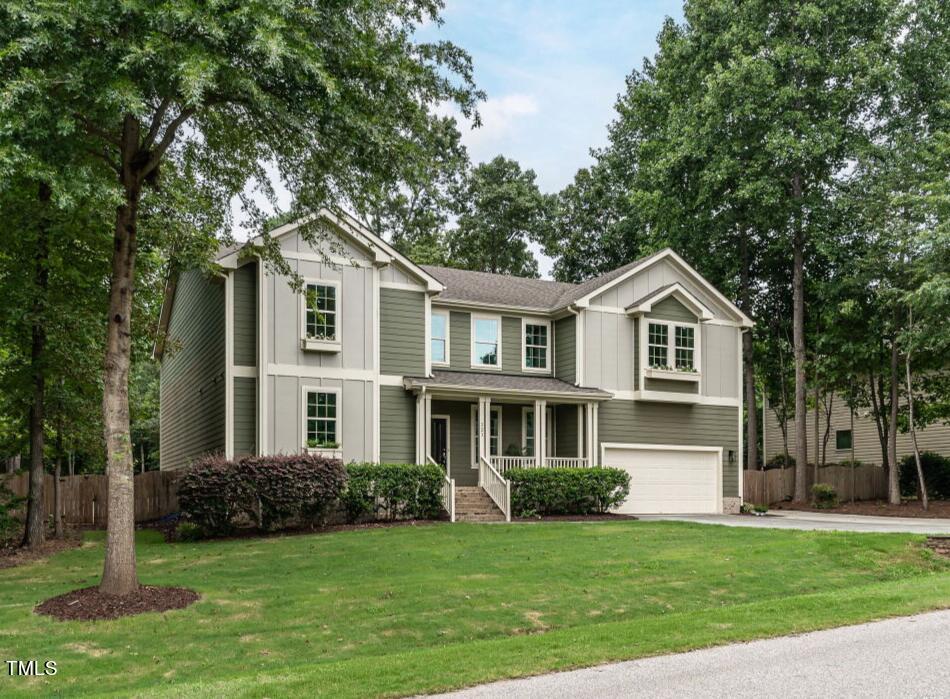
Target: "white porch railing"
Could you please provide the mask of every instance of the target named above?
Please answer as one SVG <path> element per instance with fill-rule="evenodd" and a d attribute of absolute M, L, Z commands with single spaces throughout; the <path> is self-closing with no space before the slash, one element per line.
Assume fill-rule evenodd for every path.
<path fill-rule="evenodd" d="M 479 456 L 479 484 L 488 494 L 505 516 L 506 521 L 511 522 L 510 491 L 510 484 L 484 456 Z"/>
<path fill-rule="evenodd" d="M 443 478 L 440 494 L 443 506 L 447 513 L 449 514 L 450 522 L 455 522 L 455 481 L 448 476 L 448 470 L 446 467 L 446 473 Z M 442 467 L 429 455 L 427 455 L 427 461 L 431 464 Z"/>
<path fill-rule="evenodd" d="M 589 460 L 585 457 L 546 457 L 543 465 L 537 465 L 535 457 L 517 456 L 491 456 L 491 463 L 497 471 L 503 475 L 512 469 L 521 468 L 586 468 Z"/>

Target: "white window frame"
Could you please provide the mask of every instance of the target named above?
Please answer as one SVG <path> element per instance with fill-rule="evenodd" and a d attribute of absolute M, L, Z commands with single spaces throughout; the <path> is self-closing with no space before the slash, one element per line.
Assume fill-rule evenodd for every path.
<path fill-rule="evenodd" d="M 446 467 L 450 472 L 451 468 L 451 416 L 448 414 L 433 414 L 430 415 L 430 423 L 429 438 L 430 442 L 427 448 L 427 454 L 431 456 L 431 437 L 432 433 L 431 426 L 431 421 L 437 419 L 444 419 L 446 423 Z"/>
<path fill-rule="evenodd" d="M 315 278 L 304 278 L 303 283 L 303 291 L 300 295 L 300 341 L 302 349 L 313 351 L 340 351 L 342 343 L 342 303 L 341 282 L 337 280 L 330 280 Z M 334 313 L 336 333 L 335 339 L 329 340 L 309 338 L 307 334 L 307 289 L 308 285 L 315 285 L 331 287 L 335 287 L 335 309 Z"/>
<path fill-rule="evenodd" d="M 697 393 L 702 395 L 702 335 L 700 323 L 664 320 L 641 316 L 640 321 L 640 371 L 639 369 L 641 392 L 645 384 L 646 378 L 699 382 Z M 649 327 L 650 323 L 667 326 L 667 367 L 672 365 L 673 369 L 652 369 L 649 364 Z M 675 368 L 675 329 L 677 327 L 692 327 L 694 340 L 693 355 L 693 371 L 680 371 Z"/>
<path fill-rule="evenodd" d="M 450 344 L 450 325 L 451 315 L 449 310 L 437 310 L 433 308 L 431 312 L 430 318 L 437 316 L 441 316 L 445 317 L 445 361 L 441 362 L 436 362 L 433 356 L 431 365 L 444 367 L 451 365 Z M 432 326 L 430 321 L 430 356 L 431 354 L 431 344 L 436 339 L 432 334 Z"/>
<path fill-rule="evenodd" d="M 494 314 L 478 314 L 472 313 L 470 323 L 470 348 L 471 368 L 501 371 L 503 366 L 502 351 L 502 316 Z M 497 363 L 493 365 L 480 363 L 475 349 L 476 343 L 476 334 L 475 329 L 477 320 L 493 320 L 497 322 L 498 333 L 497 334 Z"/>
<path fill-rule="evenodd" d="M 470 445 L 471 469 L 478 469 L 477 440 L 478 406 L 473 404 L 471 407 L 470 432 Z M 497 423 L 498 427 L 497 444 L 498 454 L 488 454 L 489 458 L 492 456 L 502 456 L 503 434 L 502 410 L 501 406 L 490 406 L 490 412 L 497 414 Z M 489 430 L 490 428 L 490 418 L 489 420 Z M 491 441 L 489 437 L 489 446 Z"/>
<path fill-rule="evenodd" d="M 552 324 L 550 320 L 538 318 L 523 317 L 521 325 L 521 361 L 522 371 L 526 373 L 551 374 L 553 361 L 553 345 Z M 535 368 L 527 366 L 527 352 L 526 331 L 527 325 L 543 326 L 547 328 L 547 345 L 545 348 L 545 368 Z"/>
<path fill-rule="evenodd" d="M 304 451 L 330 452 L 328 451 L 342 452 L 343 446 L 343 400 L 342 389 L 338 387 L 313 386 L 309 385 L 301 388 L 301 417 L 302 443 Z M 307 410 L 309 393 L 336 394 L 336 415 L 334 419 L 336 424 L 337 447 L 333 448 L 325 447 L 308 447 Z"/>

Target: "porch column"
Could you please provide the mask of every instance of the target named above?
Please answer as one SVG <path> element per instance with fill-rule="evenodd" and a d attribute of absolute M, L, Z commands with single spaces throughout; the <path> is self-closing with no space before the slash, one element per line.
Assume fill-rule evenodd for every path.
<path fill-rule="evenodd" d="M 593 433 L 592 443 L 593 459 L 590 463 L 591 466 L 598 465 L 600 460 L 599 437 L 599 403 L 595 402 L 592 405 L 592 435 Z"/>
<path fill-rule="evenodd" d="M 415 416 L 415 462 L 422 465 L 426 462 L 425 458 L 426 450 L 424 439 L 425 439 L 424 410 L 424 396 L 421 392 L 416 395 Z"/>
<path fill-rule="evenodd" d="M 534 400 L 534 438 L 535 462 L 536 466 L 541 467 L 545 466 L 546 454 L 546 400 Z"/>
<path fill-rule="evenodd" d="M 479 397 L 478 408 L 478 433 L 477 437 L 478 441 L 478 454 L 490 461 L 490 424 L 491 402 L 489 397 Z"/>
<path fill-rule="evenodd" d="M 428 463 L 428 458 L 431 452 L 431 425 L 432 403 L 432 396 L 428 392 L 424 392 L 423 397 L 423 454 L 424 456 L 423 463 Z"/>
<path fill-rule="evenodd" d="M 577 430 L 577 457 L 582 459 L 585 455 L 584 430 L 584 405 L 580 404 L 576 404 Z"/>
<path fill-rule="evenodd" d="M 593 436 L 594 426 L 593 409 L 594 407 L 592 402 L 589 402 L 584 405 L 585 419 L 584 442 L 585 440 L 585 455 L 588 460 L 588 464 L 593 465 L 594 453 L 594 441 Z"/>

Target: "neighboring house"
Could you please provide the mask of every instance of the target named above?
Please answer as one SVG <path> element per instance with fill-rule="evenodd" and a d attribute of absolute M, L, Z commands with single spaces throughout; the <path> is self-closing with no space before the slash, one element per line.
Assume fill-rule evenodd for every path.
<path fill-rule="evenodd" d="M 741 334 L 752 322 L 670 249 L 664 250 L 579 285 L 417 265 L 354 221 L 323 212 L 321 222 L 338 242 L 324 251 L 314 251 L 292 224 L 273 230 L 287 262 L 303 279 L 308 293 L 296 293 L 288 283 L 236 249 L 219 253 L 220 276 L 211 279 L 191 271 L 170 282 L 162 313 L 163 342 L 155 348 L 161 362 L 161 468 L 181 468 L 203 453 L 221 452 L 228 456 L 313 450 L 351 461 L 440 462 L 458 486 L 473 486 L 514 466 L 620 466 L 632 472 L 633 486 L 623 512 L 716 512 L 737 510 L 741 501 Z"/>
<path fill-rule="evenodd" d="M 818 458 L 824 449 L 824 460 L 830 464 L 851 459 L 852 441 L 854 448 L 854 458 L 863 463 L 881 466 L 882 462 L 882 450 L 875 419 L 866 408 L 856 408 L 852 427 L 850 409 L 843 399 L 836 395 L 832 401 L 830 425 L 827 420 L 827 410 L 821 405 L 818 410 L 819 427 Z M 781 424 L 772 408 L 766 402 L 764 412 L 763 441 L 766 460 L 785 453 L 785 441 Z M 922 451 L 930 451 L 950 456 L 950 424 L 935 423 L 917 431 L 918 448 Z M 808 411 L 806 421 L 809 462 L 816 463 L 816 448 L 814 436 L 815 412 L 814 408 Z M 897 450 L 898 460 L 913 452 L 912 435 L 899 431 L 897 435 Z M 788 452 L 793 456 L 795 451 L 794 443 L 795 423 L 794 418 L 787 421 Z M 827 447 L 823 447 L 827 428 Z"/>

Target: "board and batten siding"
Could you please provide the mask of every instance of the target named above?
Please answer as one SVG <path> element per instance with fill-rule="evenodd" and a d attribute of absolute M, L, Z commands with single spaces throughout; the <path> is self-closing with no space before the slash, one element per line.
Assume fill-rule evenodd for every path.
<path fill-rule="evenodd" d="M 555 321 L 553 333 L 554 346 L 555 376 L 570 383 L 576 383 L 576 316 L 572 315 Z"/>
<path fill-rule="evenodd" d="M 723 497 L 735 497 L 739 496 L 737 446 L 738 442 L 738 409 L 734 407 L 645 402 L 624 400 L 611 400 L 600 404 L 598 426 L 600 443 L 611 442 L 628 443 L 723 447 Z M 734 456 L 730 462 L 730 450 Z"/>
<path fill-rule="evenodd" d="M 257 323 L 258 315 L 257 262 L 241 266 L 233 272 L 233 326 L 234 330 L 233 357 L 234 364 L 240 366 L 255 366 L 257 362 Z"/>
<path fill-rule="evenodd" d="M 882 452 L 874 418 L 866 415 L 867 409 L 857 408 L 854 420 L 854 447 L 855 459 L 865 464 L 882 465 Z M 851 449 L 836 450 L 836 431 L 852 429 L 849 408 L 842 398 L 836 395 L 831 410 L 831 422 L 826 457 L 827 463 L 836 463 L 851 459 Z M 935 423 L 917 431 L 918 448 L 922 451 L 930 451 L 950 457 L 950 425 Z M 768 406 L 765 419 L 765 453 L 766 460 L 785 453 L 781 427 L 774 411 Z M 815 462 L 814 428 L 815 410 L 810 410 L 806 419 L 809 462 Z M 912 434 L 897 432 L 897 453 L 899 459 L 913 453 Z M 795 420 L 791 418 L 788 422 L 789 452 L 794 457 L 794 442 Z M 821 441 L 825 433 L 825 412 L 823 408 L 819 412 L 819 456 L 821 451 Z M 906 411 L 906 401 L 900 408 Z"/>
<path fill-rule="evenodd" d="M 385 463 L 403 463 L 407 464 L 415 462 L 415 448 L 416 408 L 414 396 L 400 386 L 380 386 L 380 462 Z M 434 408 L 433 413 L 437 412 Z"/>
<path fill-rule="evenodd" d="M 388 288 L 381 288 L 380 293 L 380 364 L 382 373 L 394 375 L 423 376 L 425 371 L 425 293 L 413 291 Z"/>
<path fill-rule="evenodd" d="M 194 459 L 205 454 L 223 452 L 225 447 L 225 298 L 223 281 L 208 278 L 198 271 L 186 271 L 181 274 L 177 282 L 160 371 L 160 458 L 162 471 L 185 467 Z"/>

